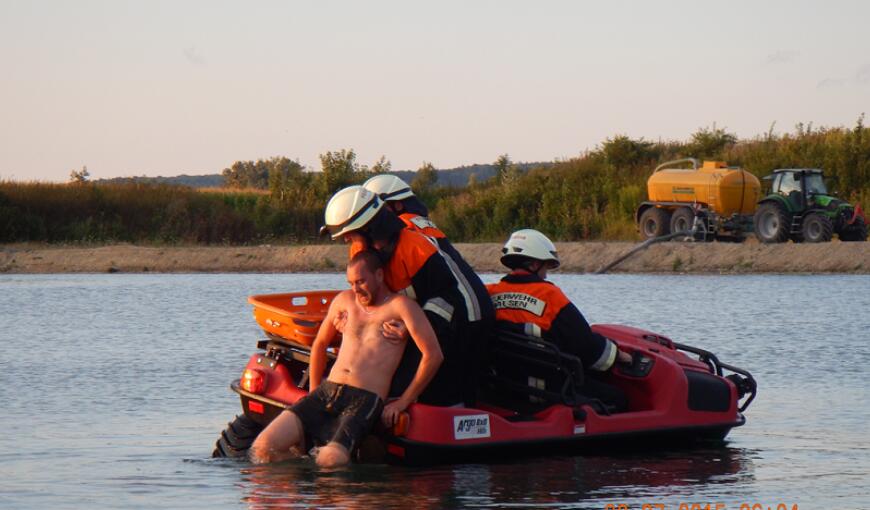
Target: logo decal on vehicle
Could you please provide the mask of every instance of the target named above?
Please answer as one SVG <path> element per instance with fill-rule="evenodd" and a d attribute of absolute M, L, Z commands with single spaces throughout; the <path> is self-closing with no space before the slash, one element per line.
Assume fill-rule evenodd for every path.
<path fill-rule="evenodd" d="M 490 423 L 488 414 L 482 414 L 478 415 L 462 415 L 453 417 L 454 438 L 458 440 L 490 437 Z"/>

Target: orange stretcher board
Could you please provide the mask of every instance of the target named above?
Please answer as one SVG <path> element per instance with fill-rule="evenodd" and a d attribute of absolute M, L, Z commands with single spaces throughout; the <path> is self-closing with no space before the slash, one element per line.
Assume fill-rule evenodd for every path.
<path fill-rule="evenodd" d="M 253 295 L 248 298 L 248 302 L 254 306 L 253 314 L 254 318 L 261 328 L 268 334 L 273 335 L 307 346 L 311 345 L 334 297 L 341 291 L 335 290 L 324 290 L 303 292 L 276 294 Z"/>

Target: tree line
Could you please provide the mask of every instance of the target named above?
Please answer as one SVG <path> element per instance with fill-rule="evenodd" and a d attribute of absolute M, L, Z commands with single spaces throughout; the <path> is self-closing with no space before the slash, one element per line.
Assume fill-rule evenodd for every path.
<path fill-rule="evenodd" d="M 506 153 L 495 160 L 495 176 L 479 182 L 473 175 L 465 187 L 438 186 L 437 171 L 428 161 L 420 166 L 410 184 L 417 195 L 430 207 L 431 217 L 455 242 L 502 241 L 513 230 L 530 227 L 539 229 L 558 241 L 638 239 L 633 214 L 639 203 L 646 199 L 646 180 L 659 162 L 686 157 L 718 160 L 743 167 L 762 178 L 776 168 L 823 168 L 831 188 L 846 200 L 870 207 L 870 134 L 861 115 L 853 127 L 818 128 L 800 123 L 791 133 L 774 134 L 773 127 L 763 135 L 743 141 L 722 128 L 701 128 L 684 141 L 650 141 L 617 134 L 577 157 L 532 166 L 515 164 Z M 352 148 L 320 154 L 321 172 L 312 172 L 288 157 L 236 162 L 222 172 L 226 187 L 212 192 L 179 186 L 140 183 L 100 184 L 89 182 L 86 168 L 72 172 L 70 184 L 0 182 L 0 242 L 129 242 L 229 244 L 318 242 L 316 232 L 322 223 L 325 204 L 335 191 L 351 184 L 359 184 L 377 173 L 391 172 L 391 164 L 384 156 L 370 166 L 360 164 Z"/>
<path fill-rule="evenodd" d="M 0 242 L 99 243 L 111 242 L 224 244 L 279 243 L 309 243 L 318 241 L 317 234 L 323 220 L 323 210 L 328 199 L 335 191 L 352 184 L 360 184 L 373 175 L 390 171 L 390 162 L 383 157 L 370 166 L 359 164 L 353 149 L 330 152 L 320 155 L 322 172 L 308 172 L 296 161 L 283 157 L 254 161 L 237 162 L 222 172 L 227 184 L 226 188 L 199 190 L 183 186 L 138 182 L 92 183 L 86 168 L 71 171 L 69 184 L 0 181 Z M 431 183 L 435 171 L 431 164 L 424 164 L 413 182 Z"/>

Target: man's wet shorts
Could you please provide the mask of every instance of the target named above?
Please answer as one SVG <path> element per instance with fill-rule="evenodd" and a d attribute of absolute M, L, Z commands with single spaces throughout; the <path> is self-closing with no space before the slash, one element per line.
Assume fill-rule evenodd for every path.
<path fill-rule="evenodd" d="M 294 404 L 290 410 L 299 417 L 304 429 L 306 448 L 325 445 L 330 442 L 341 443 L 350 453 L 370 431 L 376 421 L 380 418 L 384 403 L 378 395 L 369 391 L 345 384 L 339 384 L 324 380 L 314 391 Z"/>

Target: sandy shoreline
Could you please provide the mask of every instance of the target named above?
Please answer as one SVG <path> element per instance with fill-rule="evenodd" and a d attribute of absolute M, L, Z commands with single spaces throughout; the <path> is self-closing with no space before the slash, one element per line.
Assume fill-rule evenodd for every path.
<path fill-rule="evenodd" d="M 87 247 L 25 244 L 0 245 L 0 273 L 93 273 L 116 272 L 130 273 L 247 272 L 257 273 L 310 272 L 340 272 L 347 261 L 347 248 L 342 244 L 291 246 L 172 246 L 156 247 L 125 244 Z M 697 273 L 701 274 L 786 273 L 837 273 L 870 274 L 870 242 L 764 245 L 754 242 L 740 244 L 724 243 L 671 243 L 654 245 L 628 259 L 610 272 L 617 273 Z M 562 272 L 583 273 L 596 271 L 634 248 L 638 243 L 624 242 L 556 243 L 562 259 Z M 496 243 L 458 244 L 457 248 L 478 272 L 499 272 L 503 270 L 498 261 L 501 245 Z"/>

